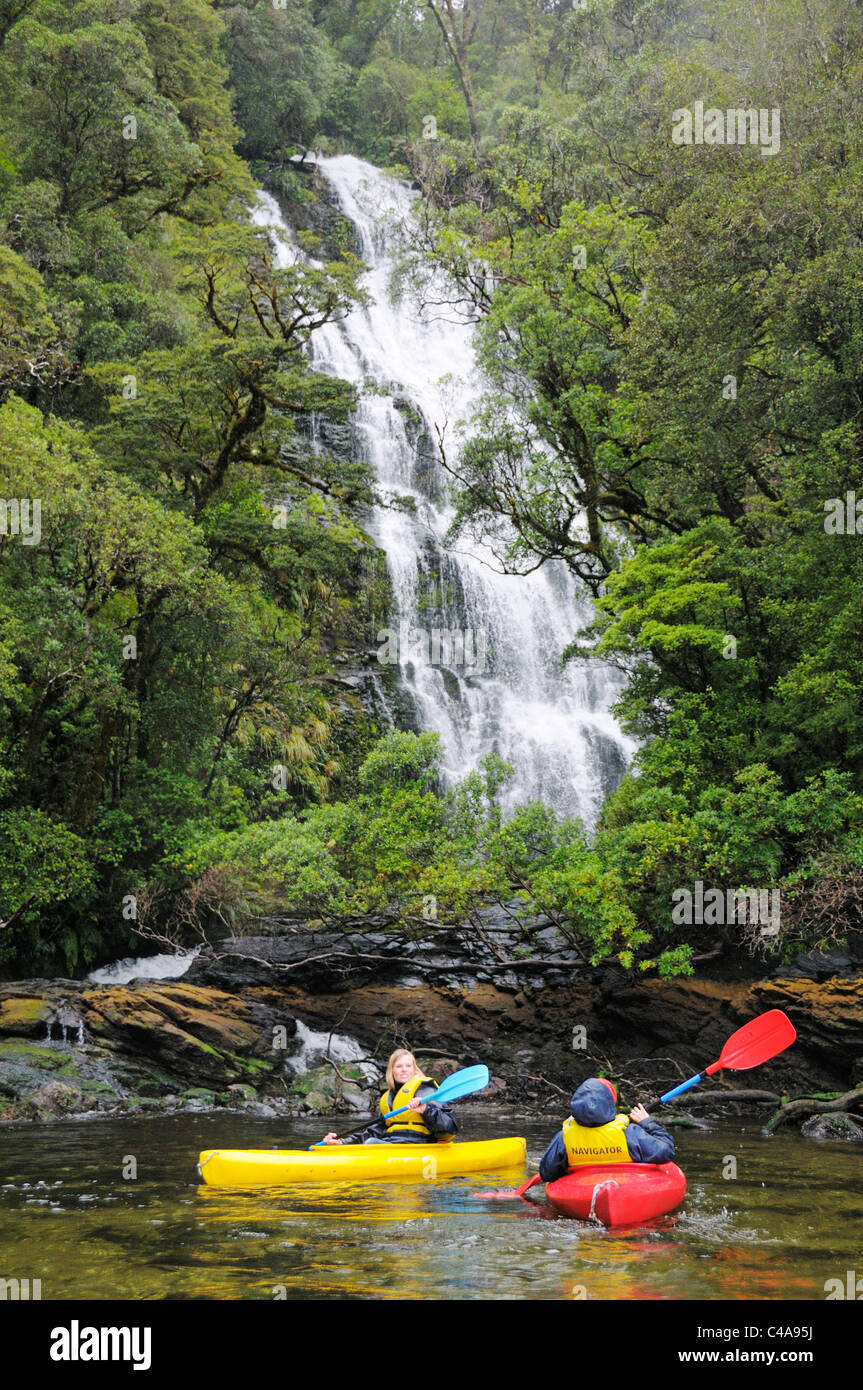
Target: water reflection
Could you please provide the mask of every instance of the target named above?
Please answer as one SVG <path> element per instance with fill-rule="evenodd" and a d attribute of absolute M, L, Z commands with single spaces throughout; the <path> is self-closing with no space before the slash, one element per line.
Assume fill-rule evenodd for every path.
<path fill-rule="evenodd" d="M 518 1186 L 524 1170 L 426 1182 L 401 1179 L 350 1186 L 330 1183 L 263 1189 L 223 1190 L 199 1185 L 194 1163 L 199 1149 L 215 1146 L 308 1145 L 320 1123 L 296 1121 L 288 1134 L 237 1114 L 8 1127 L 0 1131 L 0 1259 L 4 1277 L 42 1279 L 42 1298 L 345 1299 L 821 1299 L 825 1281 L 856 1267 L 859 1207 L 859 1154 L 838 1144 L 816 1145 L 789 1134 L 765 1141 L 758 1132 L 702 1131 L 681 1136 L 679 1157 L 690 1184 L 682 1212 L 633 1230 L 612 1231 L 570 1220 L 527 1202 L 476 1202 L 472 1192 Z M 516 1121 L 511 1131 L 527 1134 L 531 1172 L 557 1120 Z M 471 1138 L 501 1134 L 500 1122 L 470 1120 Z M 722 1179 L 723 1158 L 733 1149 L 738 1158 L 738 1180 Z M 138 1180 L 123 1181 L 123 1160 L 132 1153 L 137 1159 Z"/>

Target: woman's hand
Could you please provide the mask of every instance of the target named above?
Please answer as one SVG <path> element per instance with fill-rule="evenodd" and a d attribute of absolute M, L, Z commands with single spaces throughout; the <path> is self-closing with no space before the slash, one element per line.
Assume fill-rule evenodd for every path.
<path fill-rule="evenodd" d="M 426 1104 L 420 1101 L 416 1098 L 413 1098 L 409 1103 L 409 1108 L 417 1113 L 422 1114 L 426 1112 Z"/>
<path fill-rule="evenodd" d="M 328 1145 L 337 1144 L 341 1144 L 342 1141 L 335 1132 L 329 1132 L 324 1138 L 322 1142 Z"/>
<path fill-rule="evenodd" d="M 636 1123 L 640 1123 L 650 1118 L 649 1113 L 643 1105 L 637 1104 L 630 1112 L 629 1119 Z"/>

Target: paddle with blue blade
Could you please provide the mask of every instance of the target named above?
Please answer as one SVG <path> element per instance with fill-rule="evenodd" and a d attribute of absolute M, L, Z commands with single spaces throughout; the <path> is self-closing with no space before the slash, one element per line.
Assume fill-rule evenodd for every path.
<path fill-rule="evenodd" d="M 446 1104 L 483 1089 L 489 1084 L 490 1076 L 488 1067 L 484 1065 L 477 1065 L 459 1071 L 444 1079 L 432 1095 L 425 1098 L 435 1104 Z M 388 1118 L 401 1114 L 410 1109 L 408 1104 L 390 1112 Z M 342 1142 L 363 1131 L 368 1126 L 364 1126 L 342 1137 Z M 324 1145 L 319 1143 L 309 1147 L 320 1147 Z"/>
<path fill-rule="evenodd" d="M 792 1023 L 781 1010 L 770 1010 L 740 1028 L 727 1040 L 717 1061 L 649 1104 L 648 1110 L 657 1104 L 665 1104 L 719 1070 L 746 1070 L 760 1065 L 781 1053 L 795 1041 L 797 1035 Z M 474 1193 L 473 1197 L 488 1200 L 509 1200 L 522 1197 L 529 1188 L 540 1181 L 538 1174 L 520 1187 L 510 1191 Z"/>

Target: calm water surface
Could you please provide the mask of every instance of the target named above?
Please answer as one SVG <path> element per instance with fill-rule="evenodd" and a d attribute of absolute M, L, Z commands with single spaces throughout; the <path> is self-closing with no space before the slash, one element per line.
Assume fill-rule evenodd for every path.
<path fill-rule="evenodd" d="M 68 1122 L 0 1128 L 0 1277 L 40 1278 L 43 1299 L 227 1299 L 320 1298 L 569 1299 L 581 1288 L 592 1299 L 824 1299 L 824 1281 L 861 1267 L 861 1154 L 855 1146 L 807 1141 L 792 1133 L 764 1139 L 755 1126 L 678 1132 L 678 1160 L 687 1175 L 689 1193 L 679 1214 L 621 1234 L 549 1214 L 523 1202 L 475 1202 L 472 1192 L 517 1185 L 534 1167 L 560 1120 L 512 1122 L 471 1117 L 462 1125 L 469 1138 L 491 1138 L 506 1132 L 527 1136 L 530 1168 L 430 1182 L 404 1180 L 354 1186 L 321 1184 L 239 1191 L 204 1187 L 196 1178 L 197 1151 L 210 1147 L 307 1147 L 327 1127 L 319 1120 L 265 1120 L 224 1114 Z M 137 1160 L 137 1180 L 122 1179 L 129 1155 Z"/>

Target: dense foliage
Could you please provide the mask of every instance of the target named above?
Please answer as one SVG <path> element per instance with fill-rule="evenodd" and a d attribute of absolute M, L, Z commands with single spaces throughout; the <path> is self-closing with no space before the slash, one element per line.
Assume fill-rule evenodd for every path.
<path fill-rule="evenodd" d="M 426 923 L 520 894 L 525 913 L 545 911 L 588 957 L 674 972 L 718 939 L 791 952 L 852 927 L 863 868 L 862 576 L 857 516 L 863 401 L 861 174 L 863 14 L 856 0 L 345 0 L 83 0 L 1 0 L 0 30 L 0 499 L 41 498 L 41 543 L 0 533 L 0 961 L 17 970 L 58 964 L 69 970 L 112 950 L 133 924 L 122 905 L 138 895 L 153 929 L 281 906 L 319 917 L 374 912 Z M 415 283 L 443 264 L 460 309 L 474 317 L 491 391 L 453 479 L 458 532 L 480 532 L 512 572 L 558 560 L 595 595 L 594 624 L 573 638 L 569 659 L 618 662 L 629 678 L 617 713 L 642 749 L 591 837 L 536 805 L 501 823 L 495 797 L 506 770 L 493 762 L 447 793 L 439 786 L 434 739 L 394 733 L 374 749 L 327 694 L 333 652 L 355 641 L 379 571 L 361 525 L 371 483 L 364 468 L 312 452 L 304 424 L 311 412 L 344 419 L 351 397 L 344 384 L 315 374 L 304 350 L 311 334 L 355 300 L 358 265 L 346 248 L 318 268 L 280 266 L 247 212 L 256 178 L 297 191 L 286 157 L 314 147 L 345 148 L 408 172 L 424 193 L 406 238 L 404 272 Z M 727 889 L 783 887 L 779 935 L 674 923 L 672 894 L 699 881 Z M 779 144 L 673 143 L 674 115 L 696 106 L 781 113 Z"/>
<path fill-rule="evenodd" d="M 0 54 L 2 105 L 0 184 L 0 497 L 5 500 L 0 553 L 0 958 L 16 967 L 58 964 L 68 970 L 124 944 L 135 922 L 133 898 L 194 822 L 234 828 L 325 797 L 362 757 L 363 745 L 326 693 L 332 650 L 349 644 L 376 589 L 377 559 L 357 520 L 370 486 L 365 469 L 312 452 L 304 424 L 311 412 L 343 418 L 353 399 L 345 384 L 315 373 L 304 350 L 313 329 L 344 314 L 355 299 L 357 264 L 350 255 L 317 267 L 280 266 L 248 214 L 254 182 L 237 154 L 220 17 L 204 0 L 100 3 L 17 5 Z M 37 544 L 5 506 L 37 498 L 42 509 Z"/>

